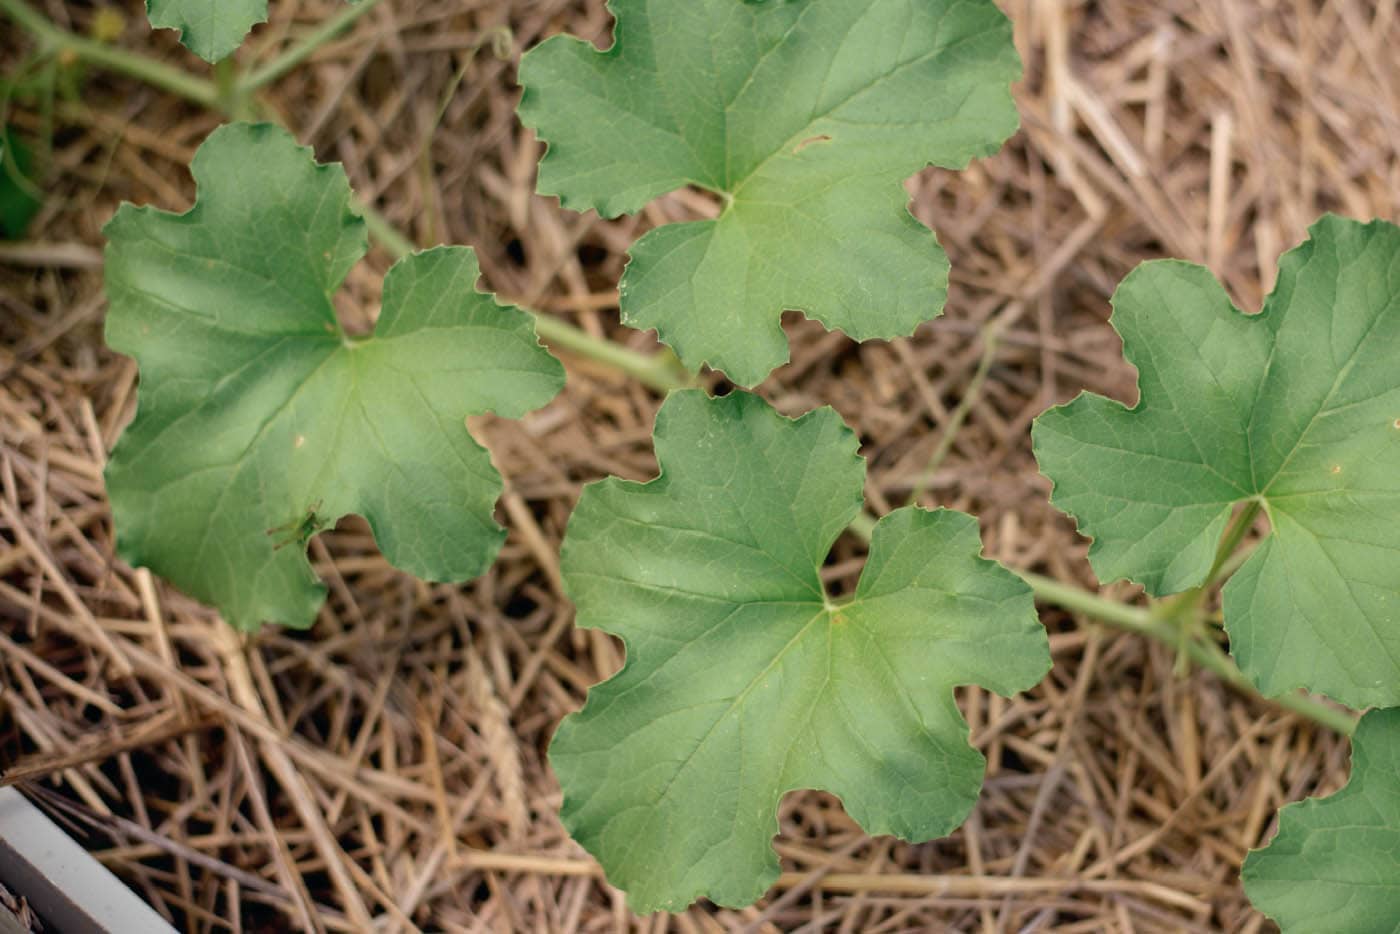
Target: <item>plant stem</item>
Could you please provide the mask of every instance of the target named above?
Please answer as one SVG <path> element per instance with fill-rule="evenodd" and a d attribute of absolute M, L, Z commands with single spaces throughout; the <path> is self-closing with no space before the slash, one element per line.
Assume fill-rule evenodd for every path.
<path fill-rule="evenodd" d="M 359 200 L 358 195 L 352 195 L 355 202 L 354 208 L 362 217 L 371 238 L 377 242 L 397 260 L 417 251 L 419 247 L 410 239 L 401 232 L 382 214 L 372 206 Z"/>
<path fill-rule="evenodd" d="M 649 355 L 635 351 L 608 340 L 596 337 L 569 323 L 535 310 L 526 308 L 535 320 L 537 334 L 549 344 L 616 369 L 663 394 L 695 385 L 695 380 L 668 349 Z M 417 247 L 372 206 L 360 202 L 357 207 L 371 236 L 397 259 L 414 252 Z"/>
<path fill-rule="evenodd" d="M 177 68 L 153 59 L 71 33 L 57 26 L 35 11 L 23 0 L 0 0 L 0 11 L 35 36 L 43 46 L 52 51 L 69 53 L 84 61 L 137 79 L 151 85 L 211 108 L 219 107 L 218 93 L 212 82 L 188 74 Z"/>
<path fill-rule="evenodd" d="M 250 119 L 255 115 L 248 96 L 240 89 L 237 63 L 232 55 L 213 65 L 216 92 L 220 108 L 233 119 L 238 120 Z"/>
<path fill-rule="evenodd" d="M 1265 700 L 1349 737 L 1355 729 L 1357 717 L 1299 692 L 1290 692 L 1274 697 L 1264 697 L 1222 648 L 1212 640 L 1186 633 L 1176 620 L 1159 617 L 1147 610 L 1102 598 L 1081 589 L 1030 572 L 1015 572 L 1030 586 L 1039 600 L 1096 618 L 1115 627 L 1152 638 L 1181 651 L 1199 666 L 1210 671 L 1239 693 L 1256 699 Z"/>
<path fill-rule="evenodd" d="M 1223 582 L 1242 562 L 1231 561 L 1238 548 L 1251 529 L 1263 505 L 1263 501 L 1257 498 L 1249 501 L 1226 532 L 1222 539 L 1211 568 L 1207 575 L 1204 587 L 1209 589 Z"/>
<path fill-rule="evenodd" d="M 663 394 L 697 385 L 696 379 L 687 371 L 669 348 L 665 348 L 654 354 L 643 354 L 606 339 L 596 337 L 565 321 L 530 309 L 524 309 L 534 315 L 538 335 L 548 343 L 618 370 Z"/>
<path fill-rule="evenodd" d="M 1258 543 L 1252 543 L 1238 549 L 1231 554 L 1207 583 L 1208 588 L 1222 584 L 1234 575 L 1247 561 L 1253 553 Z"/>
<path fill-rule="evenodd" d="M 238 83 L 238 91 L 245 96 L 276 80 L 311 56 L 320 48 L 378 5 L 382 0 L 360 0 L 325 22 L 270 62 L 246 74 Z"/>
<path fill-rule="evenodd" d="M 1038 574 L 1013 570 L 1033 591 L 1037 600 L 1094 618 L 1120 629 L 1157 640 L 1168 646 L 1182 651 L 1200 667 L 1210 671 L 1244 696 L 1268 701 L 1325 727 L 1348 736 L 1354 732 L 1357 717 L 1297 691 L 1271 698 L 1261 696 L 1248 678 L 1218 644 L 1207 638 L 1192 637 L 1184 639 L 1177 621 L 1144 608 L 1132 606 Z M 876 521 L 869 513 L 862 513 L 847 529 L 868 543 Z"/>
<path fill-rule="evenodd" d="M 1216 642 L 1203 639 L 1192 638 L 1184 643 L 1186 652 L 1199 666 L 1212 672 L 1241 694 L 1270 702 L 1343 735 L 1351 736 L 1356 728 L 1358 715 L 1329 705 L 1298 691 L 1290 692 L 1274 697 L 1260 695 L 1250 680 Z M 1166 633 L 1159 635 L 1149 632 L 1145 634 L 1172 644 L 1170 640 L 1177 638 L 1174 627 L 1168 626 Z"/>
<path fill-rule="evenodd" d="M 1176 644 L 1175 628 L 1153 617 L 1149 610 L 1099 596 L 1076 586 L 1062 583 L 1051 578 L 1029 572 L 1015 571 L 1032 588 L 1038 600 L 1055 605 L 1072 612 L 1082 613 L 1123 629 L 1161 638 L 1172 645 Z M 1165 638 L 1168 633 L 1172 634 L 1170 639 Z"/>
<path fill-rule="evenodd" d="M 1227 528 L 1220 542 L 1204 583 L 1155 603 L 1154 614 L 1160 618 L 1180 625 L 1183 631 L 1200 618 L 1202 605 L 1209 593 L 1231 576 L 1247 556 L 1247 551 L 1241 556 L 1237 551 L 1240 544 L 1252 528 L 1254 521 L 1263 505 L 1260 499 L 1249 500 Z"/>
<path fill-rule="evenodd" d="M 848 531 L 868 544 L 871 542 L 874 530 L 878 520 L 868 512 L 861 512 L 847 527 Z"/>

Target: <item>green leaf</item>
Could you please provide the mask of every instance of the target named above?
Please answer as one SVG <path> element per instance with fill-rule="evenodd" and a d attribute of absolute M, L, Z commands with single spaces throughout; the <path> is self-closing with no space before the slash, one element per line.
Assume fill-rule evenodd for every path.
<path fill-rule="evenodd" d="M 268 10 L 267 0 L 147 0 L 147 13 L 152 28 L 168 28 L 180 30 L 180 42 L 193 53 L 210 63 L 218 62 L 234 52 L 254 26 L 266 21 Z"/>
<path fill-rule="evenodd" d="M 32 181 L 33 164 L 30 152 L 9 127 L 0 126 L 0 239 L 16 240 L 22 238 L 30 222 L 40 207 L 38 192 Z"/>
<path fill-rule="evenodd" d="M 539 171 L 539 190 L 576 209 L 594 208 L 606 216 L 639 211 L 650 199 L 692 184 L 719 194 L 726 205 L 718 220 L 662 226 L 637 241 L 620 287 L 623 318 L 638 327 L 654 328 L 692 369 L 707 361 L 741 385 L 754 385 L 788 357 L 779 314 L 793 308 L 858 340 L 903 336 L 942 312 L 949 264 L 933 234 L 909 214 L 902 181 L 929 164 L 955 168 L 994 152 L 1019 124 L 1008 87 L 1021 73 L 1008 22 L 990 0 L 612 0 L 617 22 L 614 45 L 603 54 L 576 38 L 554 37 L 523 57 L 519 117 L 549 144 Z"/>
<path fill-rule="evenodd" d="M 573 836 L 596 857 L 636 910 L 680 909 L 701 895 L 731 907 L 753 902 L 779 875 L 770 839 L 778 831 L 775 809 L 785 791 L 813 787 L 836 793 L 864 829 L 917 841 L 944 836 L 961 823 L 977 797 L 985 765 L 954 702 L 953 686 L 976 683 L 1006 695 L 1034 686 L 1050 667 L 1047 640 L 1026 584 L 981 553 L 977 522 L 963 513 L 905 508 L 884 517 L 875 528 L 870 557 L 852 601 L 829 599 L 818 574 L 833 542 L 861 508 L 864 467 L 854 435 L 829 408 L 789 421 L 752 394 L 709 399 L 697 390 L 672 393 L 657 415 L 655 444 L 662 475 L 646 484 L 610 479 L 586 487 L 566 533 L 561 566 L 582 627 L 603 629 L 626 640 L 628 661 L 620 674 L 591 690 L 584 710 L 564 720 L 549 753 L 564 791 L 562 818 Z"/>
<path fill-rule="evenodd" d="M 310 626 L 325 593 L 304 554 L 307 538 L 348 512 L 365 516 L 389 562 L 433 581 L 470 579 L 488 567 L 505 535 L 492 518 L 501 483 L 485 451 L 470 438 L 463 418 L 490 411 L 512 418 L 549 401 L 562 385 L 562 368 L 537 342 L 530 317 L 473 290 L 480 272 L 471 249 L 442 248 L 411 256 L 392 267 L 384 282 L 382 310 L 373 337 L 355 340 L 341 332 L 331 297 L 367 247 L 363 222 L 350 211 L 348 182 L 340 165 L 320 165 L 284 131 L 270 126 L 232 125 L 213 132 L 193 160 L 200 197 L 183 216 L 124 205 L 106 228 L 107 339 L 112 347 L 141 363 L 140 409 L 113 453 L 106 475 L 122 558 L 149 567 L 192 595 L 216 605 L 236 628 L 251 629 L 265 621 Z"/>
<path fill-rule="evenodd" d="M 1246 892 L 1255 906 L 1279 923 L 1285 934 L 1375 934 L 1400 932 L 1400 708 L 1372 711 L 1362 718 L 1353 739 L 1352 775 L 1346 788 L 1329 798 L 1304 801 L 1281 809 L 1278 832 L 1270 846 L 1250 853 L 1241 872 Z"/>
<path fill-rule="evenodd" d="M 253 27 L 266 21 L 268 12 L 268 0 L 146 0 L 148 17 L 152 28 L 169 28 L 179 30 L 181 44 L 207 62 L 216 63 L 236 51 Z"/>
<path fill-rule="evenodd" d="M 1259 501 L 1267 512 L 1273 532 L 1225 586 L 1224 614 L 1234 656 L 1263 693 L 1274 696 L 1299 686 L 1356 707 L 1400 704 L 1400 368 L 1400 230 L 1384 222 L 1363 224 L 1330 216 L 1313 226 L 1310 239 L 1281 259 L 1277 286 L 1257 317 L 1239 313 L 1207 269 L 1173 261 L 1144 264 L 1126 278 L 1114 296 L 1113 322 L 1139 375 L 1140 403 L 1133 408 L 1088 394 L 1040 416 L 1033 431 L 1040 468 L 1055 484 L 1053 503 L 1077 518 L 1082 532 L 1094 539 L 1089 557 L 1101 580 L 1131 578 L 1159 596 L 1203 584 L 1232 511 L 1238 502 Z"/>

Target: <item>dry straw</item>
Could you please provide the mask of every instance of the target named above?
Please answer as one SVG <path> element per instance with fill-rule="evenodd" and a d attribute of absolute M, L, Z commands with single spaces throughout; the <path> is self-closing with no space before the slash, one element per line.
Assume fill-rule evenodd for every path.
<path fill-rule="evenodd" d="M 1172 653 L 1140 639 L 1047 611 L 1057 667 L 1039 688 L 1010 702 L 970 690 L 962 701 L 991 766 L 975 817 L 951 838 L 919 847 L 865 836 L 825 794 L 791 795 L 782 811 L 784 879 L 764 903 L 737 913 L 700 904 L 680 916 L 634 919 L 555 820 L 559 792 L 543 757 L 552 728 L 621 657 L 607 636 L 573 631 L 553 555 L 580 484 L 608 473 L 649 477 L 653 393 L 595 365 L 571 361 L 570 387 L 554 405 L 518 424 L 485 419 L 476 425 L 512 486 L 501 513 L 512 534 L 498 566 L 469 587 L 423 585 L 387 567 L 362 524 L 350 520 L 312 549 L 332 592 L 315 633 L 237 638 L 199 605 L 115 561 L 101 475 L 105 454 L 134 406 L 135 367 L 101 345 L 100 226 L 121 199 L 183 208 L 193 196 L 185 167 L 215 116 L 138 84 L 93 72 L 78 99 L 56 104 L 53 187 L 30 244 L 0 248 L 0 764 L 52 806 L 95 853 L 183 929 L 231 929 L 541 931 L 1262 930 L 1236 882 L 1242 854 L 1266 837 L 1277 805 L 1343 783 L 1348 749 L 1338 737 L 1231 693 L 1208 675 L 1174 678 Z M 981 514 L 989 553 L 1015 567 L 1088 583 L 1083 543 L 1049 506 L 1028 449 L 1031 417 L 1084 387 L 1128 399 L 1134 379 L 1105 320 L 1112 286 L 1138 260 L 1170 254 L 1209 264 L 1245 308 L 1258 307 L 1277 257 L 1323 209 L 1400 220 L 1400 17 L 1395 4 L 1337 0 L 1258 4 L 1229 0 L 1077 3 L 1008 1 L 1028 75 L 1017 91 L 1025 128 L 1001 154 L 958 174 L 929 171 L 910 182 L 915 214 L 937 222 L 955 269 L 948 315 L 909 341 L 861 346 L 792 319 L 794 358 L 764 389 L 790 413 L 831 401 L 860 432 L 870 464 L 868 499 L 878 512 L 910 495 Z M 538 148 L 514 119 L 513 65 L 476 48 L 507 26 L 518 50 L 559 29 L 602 38 L 609 20 L 596 0 L 393 0 L 266 90 L 266 103 L 417 241 L 477 245 L 489 286 L 646 350 L 649 338 L 618 329 L 613 292 L 628 244 L 647 226 L 710 211 L 704 197 L 683 191 L 619 222 L 569 214 L 531 193 Z M 252 47 L 263 56 L 338 6 L 331 0 L 285 0 Z M 368 322 L 387 257 L 378 253 L 353 275 L 340 307 L 350 321 Z M 853 537 L 839 543 L 829 574 L 839 587 L 854 580 L 863 548 Z M 126 40 L 183 61 L 169 36 L 149 37 L 132 0 Z M 983 327 L 995 317 L 997 342 L 978 394 L 961 396 L 984 359 Z M 42 4 L 80 32 L 93 12 L 86 4 Z M 49 115 L 19 107 L 14 122 L 41 134 Z M 0 31 L 0 57 L 18 62 L 23 36 Z M 441 97 L 463 66 L 465 78 L 438 120 Z"/>

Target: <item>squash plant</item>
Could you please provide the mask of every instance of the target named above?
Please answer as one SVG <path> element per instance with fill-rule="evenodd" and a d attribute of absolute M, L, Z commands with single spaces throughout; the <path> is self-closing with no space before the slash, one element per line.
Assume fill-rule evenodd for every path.
<path fill-rule="evenodd" d="M 1353 778 L 1340 794 L 1284 808 L 1276 841 L 1245 861 L 1246 892 L 1289 931 L 1394 931 L 1400 914 L 1400 359 L 1400 227 L 1325 217 L 1280 263 L 1278 284 L 1258 316 L 1240 314 L 1205 268 L 1172 260 L 1143 264 L 1115 292 L 1113 322 L 1140 377 L 1134 408 L 1089 394 L 1041 415 L 1033 429 L 1035 452 L 1058 507 L 1076 517 L 1099 577 L 1141 582 L 1151 605 L 1135 608 L 985 559 L 972 516 L 909 506 L 877 520 L 863 512 L 856 437 L 829 408 L 790 420 L 745 391 L 711 399 L 663 357 L 650 359 L 476 293 L 477 264 L 466 247 L 419 252 L 352 196 L 339 167 L 321 165 L 274 126 L 237 124 L 214 132 L 194 160 L 200 199 L 186 215 L 123 207 L 108 227 L 109 342 L 141 363 L 139 414 L 113 453 L 108 480 L 121 554 L 215 605 L 234 626 L 310 625 L 323 594 L 303 554 L 308 538 L 346 512 L 366 515 L 389 561 L 432 579 L 467 580 L 488 566 L 502 535 L 490 515 L 501 482 L 461 421 L 470 412 L 524 413 L 558 392 L 563 371 L 535 339 L 619 368 L 665 393 L 654 432 L 660 475 L 646 484 L 607 479 L 584 489 L 564 540 L 561 568 L 580 623 L 623 638 L 628 662 L 559 727 L 550 755 L 564 791 L 563 821 L 640 911 L 681 908 L 699 896 L 737 907 L 757 899 L 778 871 L 771 847 L 778 798 L 794 787 L 832 790 L 867 831 L 922 841 L 951 832 L 972 808 L 984 772 L 951 689 L 973 683 L 1007 695 L 1034 686 L 1051 664 L 1035 598 L 1168 642 L 1233 685 L 1354 737 Z M 524 56 L 521 118 L 548 142 L 539 185 L 569 206 L 622 214 L 687 183 L 712 191 L 723 204 L 716 220 L 658 227 L 636 243 L 620 292 L 625 321 L 654 329 L 692 371 L 708 363 L 744 387 L 758 384 L 787 354 L 777 315 L 794 308 L 857 338 L 904 336 L 942 310 L 948 266 L 933 234 L 909 217 L 899 182 L 926 164 L 958 166 L 995 150 L 1017 125 L 1007 86 L 1020 72 L 1005 18 L 985 0 L 614 0 L 615 40 L 606 52 L 560 36 Z M 0 9 L 36 36 L 46 54 L 66 52 L 235 115 L 252 108 L 254 93 L 375 4 L 362 0 L 258 70 L 241 75 L 225 60 L 211 81 L 61 31 L 19 0 L 0 0 Z M 153 23 L 178 25 L 197 54 L 220 60 L 266 11 L 260 0 L 149 0 Z M 364 249 L 366 227 L 402 259 L 389 273 L 374 334 L 345 334 L 330 297 Z M 817 571 L 843 529 L 871 541 L 857 592 L 834 600 Z M 1206 608 L 1218 590 L 1235 665 L 1208 629 Z M 1357 721 L 1297 689 L 1370 711 Z"/>

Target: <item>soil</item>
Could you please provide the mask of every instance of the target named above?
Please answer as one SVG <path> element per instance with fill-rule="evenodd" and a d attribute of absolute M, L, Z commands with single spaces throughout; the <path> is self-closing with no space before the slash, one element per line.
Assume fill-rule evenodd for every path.
<path fill-rule="evenodd" d="M 186 166 L 217 116 L 126 78 L 89 68 L 52 107 L 18 102 L 11 119 L 27 135 L 53 140 L 46 201 L 26 243 L 0 248 L 0 765 L 181 930 L 586 931 L 1262 931 L 1272 926 L 1245 901 L 1237 877 L 1245 852 L 1270 837 L 1277 806 L 1345 783 L 1346 740 L 1229 690 L 1208 674 L 1177 675 L 1171 649 L 1046 608 L 1056 668 L 1038 688 L 1010 700 L 967 689 L 960 698 L 990 769 L 974 816 L 950 838 L 917 846 L 864 834 L 828 794 L 791 793 L 781 807 L 783 882 L 756 906 L 737 912 L 702 903 L 679 915 L 636 918 L 556 820 L 560 792 L 544 756 L 552 730 L 623 657 L 614 639 L 576 629 L 558 583 L 557 545 L 581 485 L 609 474 L 648 479 L 657 394 L 598 365 L 568 357 L 569 386 L 553 404 L 519 422 L 484 418 L 473 424 L 510 485 L 499 514 L 511 535 L 494 569 L 467 586 L 424 584 L 388 567 L 357 519 L 313 540 L 311 554 L 332 591 L 314 630 L 235 637 L 210 610 L 116 559 L 101 473 L 107 452 L 134 409 L 137 369 L 102 344 L 101 227 L 122 199 L 183 210 L 194 196 Z M 790 415 L 829 403 L 858 431 L 869 463 L 868 504 L 879 513 L 905 502 L 942 448 L 920 500 L 979 514 L 988 554 L 1012 566 L 1090 585 L 1084 542 L 1049 503 L 1030 452 L 1028 428 L 1036 413 L 1085 389 L 1132 401 L 1135 377 L 1108 322 L 1111 289 L 1138 261 L 1170 255 L 1210 265 L 1244 309 L 1258 309 L 1279 257 L 1322 211 L 1400 219 L 1400 15 L 1392 2 L 1005 1 L 1027 71 L 1016 91 L 1024 128 L 1000 153 L 959 173 L 929 170 L 910 180 L 911 210 L 936 228 L 954 266 L 947 313 L 907 340 L 858 344 L 790 314 L 793 357 L 760 391 Z M 699 192 L 674 192 L 633 218 L 605 221 L 532 194 L 539 145 L 514 117 L 518 52 L 563 29 L 605 43 L 611 22 L 601 0 L 389 0 L 268 90 L 265 101 L 324 160 L 343 160 L 354 186 L 416 242 L 475 245 L 490 289 L 645 351 L 655 339 L 619 326 L 615 290 L 629 244 L 653 224 L 701 216 L 713 207 Z M 241 58 L 259 62 L 340 7 L 334 0 L 280 0 Z M 377 249 L 351 275 L 339 307 L 350 323 L 371 321 L 389 256 Z M 208 71 L 165 33 L 151 34 L 134 0 L 119 41 L 196 72 Z M 955 436 L 948 429 L 984 353 L 980 331 L 995 318 L 1002 333 L 986 379 Z M 836 545 L 827 572 L 838 589 L 859 574 L 864 545 L 849 535 Z M 37 4 L 58 22 L 86 32 L 99 6 L 54 0 Z M 5 70 L 20 62 L 28 40 L 8 24 L 0 33 Z M 501 59 L 482 40 L 506 28 L 511 47 Z"/>

